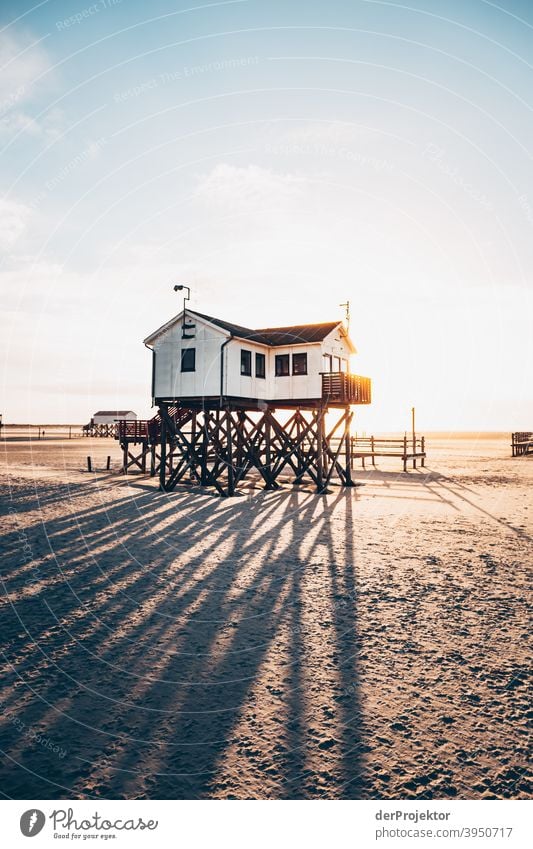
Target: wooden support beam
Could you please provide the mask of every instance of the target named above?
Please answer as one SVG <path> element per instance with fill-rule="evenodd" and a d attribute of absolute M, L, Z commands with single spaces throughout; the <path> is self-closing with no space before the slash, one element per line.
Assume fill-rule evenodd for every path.
<path fill-rule="evenodd" d="M 231 497 L 235 494 L 235 470 L 233 466 L 233 446 L 232 442 L 233 438 L 232 431 L 233 424 L 231 411 L 228 409 L 225 416 L 226 434 L 226 452 L 227 474 L 227 495 Z"/>
<path fill-rule="evenodd" d="M 316 442 L 317 449 L 316 460 L 317 477 L 316 484 L 316 489 L 317 493 L 323 493 L 325 488 L 324 483 L 324 455 L 323 451 L 324 431 L 324 412 L 322 409 L 318 414 L 317 419 Z"/>
<path fill-rule="evenodd" d="M 261 411 L 207 409 L 192 411 L 180 410 L 162 402 L 160 406 L 160 427 L 156 434 L 161 441 L 161 453 L 159 458 L 155 442 L 146 443 L 138 458 L 126 450 L 124 468 L 136 465 L 142 469 L 146 468 L 148 450 L 150 454 L 150 471 L 153 475 L 158 467 L 161 491 L 169 491 L 186 478 L 203 486 L 213 487 L 221 496 L 233 496 L 241 482 L 255 470 L 262 479 L 266 489 L 278 489 L 280 476 L 287 472 L 292 473 L 297 484 L 308 478 L 315 486 L 317 492 L 324 492 L 335 475 L 342 485 L 353 486 L 351 471 L 353 451 L 350 429 L 353 414 L 348 407 L 343 408 L 329 433 L 325 428 L 327 409 L 295 410 L 286 421 L 280 421 L 271 409 Z"/>
<path fill-rule="evenodd" d="M 163 407 L 160 407 L 161 419 L 161 437 L 160 435 L 161 443 L 160 456 L 159 479 L 160 490 L 165 492 L 166 486 L 166 470 L 167 448 L 167 422 L 163 412 Z"/>

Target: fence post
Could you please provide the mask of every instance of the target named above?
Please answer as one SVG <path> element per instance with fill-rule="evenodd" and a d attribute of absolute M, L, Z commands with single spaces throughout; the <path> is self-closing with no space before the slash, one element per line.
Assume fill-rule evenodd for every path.
<path fill-rule="evenodd" d="M 421 448 L 422 452 L 421 465 L 423 467 L 425 467 L 425 438 L 426 437 L 422 436 L 421 441 Z"/>
<path fill-rule="evenodd" d="M 372 436 L 371 439 L 372 462 L 373 467 L 375 467 L 375 447 L 374 436 Z"/>
<path fill-rule="evenodd" d="M 407 472 L 407 437 L 405 433 L 404 437 L 403 458 L 403 470 Z"/>
<path fill-rule="evenodd" d="M 88 472 L 91 472 L 92 470 L 91 456 L 87 456 L 87 464 Z"/>

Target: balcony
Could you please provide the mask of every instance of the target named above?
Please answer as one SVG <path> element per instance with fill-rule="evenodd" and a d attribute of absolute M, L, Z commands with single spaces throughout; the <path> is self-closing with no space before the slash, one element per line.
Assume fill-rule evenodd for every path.
<path fill-rule="evenodd" d="M 337 404 L 342 405 L 371 404 L 371 379 L 357 375 L 341 372 L 330 372 L 328 373 L 322 373 L 322 399 L 327 403 L 333 405 Z"/>

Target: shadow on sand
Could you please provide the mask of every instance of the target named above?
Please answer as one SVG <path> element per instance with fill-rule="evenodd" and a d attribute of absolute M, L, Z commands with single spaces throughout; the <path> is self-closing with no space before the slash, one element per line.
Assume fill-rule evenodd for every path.
<path fill-rule="evenodd" d="M 16 528 L 3 539 L 8 554 L 2 610 L 3 662 L 0 747 L 4 753 L 0 776 L 4 795 L 16 798 L 114 797 L 201 798 L 210 796 L 248 798 L 359 797 L 362 793 L 360 711 L 358 698 L 356 584 L 351 553 L 351 511 L 355 493 L 322 500 L 309 493 L 276 492 L 223 502 L 195 492 L 162 496 L 141 482 L 100 507 L 78 507 L 79 490 L 72 491 L 63 516 L 31 525 L 25 532 L 32 557 L 20 566 L 21 534 Z M 347 519 L 338 525 L 329 521 L 341 499 Z"/>

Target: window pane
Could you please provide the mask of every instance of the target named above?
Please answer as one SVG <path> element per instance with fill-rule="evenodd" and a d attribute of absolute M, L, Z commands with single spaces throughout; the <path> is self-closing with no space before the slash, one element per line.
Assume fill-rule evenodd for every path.
<path fill-rule="evenodd" d="M 251 364 L 252 358 L 251 351 L 247 350 L 241 349 L 241 375 L 251 376 Z"/>
<path fill-rule="evenodd" d="M 261 378 L 265 378 L 266 375 L 265 370 L 265 355 L 260 353 L 256 353 L 255 358 L 255 369 L 256 377 Z"/>
<path fill-rule="evenodd" d="M 285 376 L 289 375 L 289 354 L 285 354 L 281 355 L 276 355 L 275 360 L 275 372 L 276 376 Z"/>
<path fill-rule="evenodd" d="M 195 372 L 195 348 L 188 348 L 181 351 L 181 372 Z"/>
<path fill-rule="evenodd" d="M 293 375 L 307 375 L 307 353 L 299 353 L 297 354 L 293 354 L 292 360 L 293 366 Z"/>
<path fill-rule="evenodd" d="M 323 357 L 323 370 L 326 372 L 331 372 L 332 370 L 332 355 L 328 354 L 324 354 Z"/>
<path fill-rule="evenodd" d="M 336 356 L 334 358 L 334 369 L 337 373 L 341 371 L 341 361 L 340 357 Z"/>

